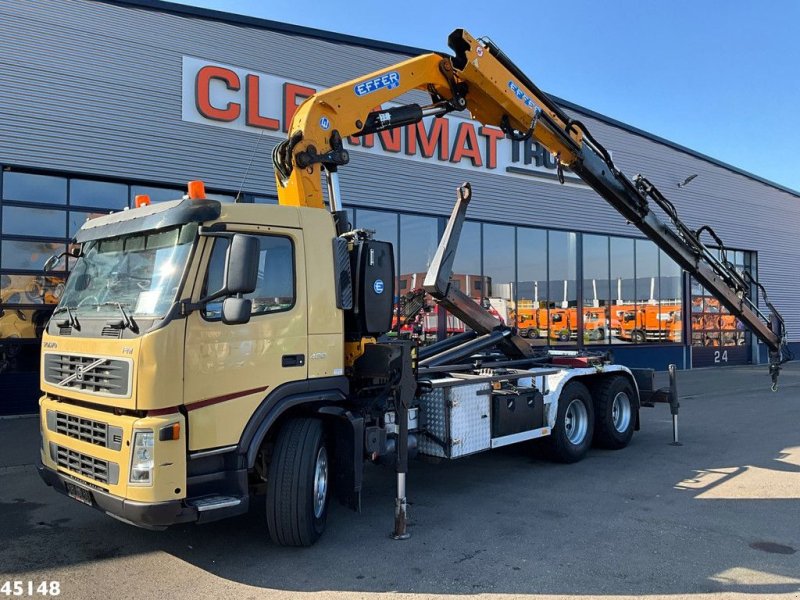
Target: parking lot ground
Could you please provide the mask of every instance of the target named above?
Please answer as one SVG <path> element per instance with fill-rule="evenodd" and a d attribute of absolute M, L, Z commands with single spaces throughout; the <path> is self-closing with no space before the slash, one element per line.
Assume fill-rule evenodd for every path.
<path fill-rule="evenodd" d="M 414 461 L 409 475 L 412 539 L 400 542 L 388 539 L 393 513 L 393 472 L 378 467 L 368 467 L 361 514 L 333 505 L 327 532 L 316 546 L 308 549 L 278 548 L 269 542 L 262 507 L 256 505 L 248 516 L 201 526 L 182 526 L 158 533 L 130 527 L 55 493 L 39 480 L 33 465 L 38 447 L 38 424 L 34 418 L 0 420 L 0 581 L 60 581 L 63 598 L 90 599 L 140 598 L 304 598 L 451 597 L 622 598 L 724 598 L 781 597 L 800 598 L 800 365 L 791 365 L 783 372 L 780 391 L 771 394 L 765 366 L 680 372 L 682 447 L 671 446 L 671 420 L 667 406 L 642 410 L 642 427 L 629 447 L 620 451 L 592 450 L 586 459 L 572 466 L 547 463 L 533 443 L 439 464 Z"/>

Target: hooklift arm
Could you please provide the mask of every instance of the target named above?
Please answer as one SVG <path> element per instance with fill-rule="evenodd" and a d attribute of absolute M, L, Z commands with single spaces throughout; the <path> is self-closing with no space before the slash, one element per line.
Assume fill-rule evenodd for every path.
<path fill-rule="evenodd" d="M 782 364 L 790 359 L 783 318 L 769 301 L 763 287 L 748 274 L 741 275 L 727 259 L 724 245 L 710 227 L 692 230 L 680 220 L 672 203 L 641 174 L 629 180 L 614 164 L 609 152 L 595 139 L 581 122 L 571 118 L 532 82 L 489 39 L 477 39 L 459 28 L 447 40 L 455 55 L 426 54 L 315 94 L 300 106 L 292 121 L 288 139 L 278 145 L 273 153 L 280 204 L 324 207 L 319 168 L 326 170 L 331 211 L 340 210 L 337 169 L 349 161 L 348 152 L 342 148 L 342 139 L 415 123 L 428 116 L 440 116 L 452 111 L 468 109 L 473 118 L 484 124 L 498 126 L 514 141 L 532 138 L 555 155 L 562 184 L 564 170 L 569 168 L 693 277 L 768 346 L 773 390 Z M 416 104 L 380 109 L 373 108 L 416 88 L 430 93 L 432 103 L 424 107 Z M 758 288 L 770 313 L 766 315 L 746 296 L 751 284 Z M 722 260 L 718 260 L 699 238 L 707 232 L 722 250 Z M 673 227 L 661 220 L 651 208 L 650 199 L 666 213 Z"/>

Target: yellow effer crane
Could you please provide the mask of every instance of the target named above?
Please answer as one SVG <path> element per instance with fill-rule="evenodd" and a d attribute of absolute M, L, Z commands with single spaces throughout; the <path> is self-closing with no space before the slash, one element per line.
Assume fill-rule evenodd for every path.
<path fill-rule="evenodd" d="M 583 124 L 569 116 L 519 70 L 495 44 L 486 38 L 476 39 L 463 29 L 456 29 L 447 39 L 454 56 L 429 52 L 312 95 L 296 110 L 286 139 L 272 151 L 280 204 L 324 208 L 320 171 L 325 173 L 330 211 L 337 212 L 341 208 L 337 169 L 349 162 L 349 154 L 342 144 L 343 137 L 364 135 L 419 122 L 426 117 L 466 110 L 480 123 L 499 127 L 514 140 L 534 139 L 555 156 L 561 183 L 565 169 L 574 172 L 699 282 L 769 347 L 771 384 L 775 391 L 781 364 L 792 358 L 787 346 L 784 320 L 768 299 L 764 287 L 747 273 L 739 273 L 727 259 L 724 243 L 708 225 L 693 231 L 680 220 L 673 204 L 641 174 L 629 180 L 614 164 L 610 154 L 588 131 Z M 373 109 L 412 90 L 428 92 L 432 102 L 426 106 L 413 104 L 378 110 Z M 763 313 L 747 295 L 753 285 L 761 293 L 770 314 Z M 723 252 L 719 260 L 699 238 L 705 231 Z M 674 231 L 653 212 L 647 199 L 654 201 L 670 218 Z"/>

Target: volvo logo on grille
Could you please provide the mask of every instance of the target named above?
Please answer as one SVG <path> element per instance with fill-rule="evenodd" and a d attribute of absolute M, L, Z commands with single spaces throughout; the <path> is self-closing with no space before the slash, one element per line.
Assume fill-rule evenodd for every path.
<path fill-rule="evenodd" d="M 83 381 L 86 373 L 94 369 L 104 363 L 107 359 L 100 358 L 85 366 L 77 366 L 76 371 L 59 382 L 57 385 L 63 386 L 74 380 L 77 381 Z"/>

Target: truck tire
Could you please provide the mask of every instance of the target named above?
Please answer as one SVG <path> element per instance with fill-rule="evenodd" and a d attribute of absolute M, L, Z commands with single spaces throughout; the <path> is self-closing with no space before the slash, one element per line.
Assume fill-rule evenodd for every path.
<path fill-rule="evenodd" d="M 266 504 L 267 524 L 271 539 L 277 544 L 283 546 L 311 546 L 318 540 L 325 528 L 329 503 L 330 461 L 322 422 L 318 419 L 296 418 L 287 421 L 278 433 L 268 474 Z"/>
<path fill-rule="evenodd" d="M 632 331 L 631 335 L 631 339 L 632 343 L 640 344 L 646 342 L 646 335 L 644 331 L 637 329 Z"/>
<path fill-rule="evenodd" d="M 632 439 L 636 422 L 635 393 L 633 387 L 627 377 L 621 376 L 613 376 L 605 379 L 595 388 L 595 444 L 600 447 L 611 449 L 620 449 L 626 447 Z"/>
<path fill-rule="evenodd" d="M 569 341 L 571 338 L 571 331 L 568 329 L 563 329 L 558 332 L 558 340 L 561 341 Z"/>
<path fill-rule="evenodd" d="M 550 436 L 545 438 L 547 455 L 554 461 L 564 463 L 573 463 L 582 459 L 591 447 L 595 423 L 592 398 L 588 389 L 584 384 L 578 381 L 571 381 L 565 385 L 559 397 L 556 423 Z"/>

